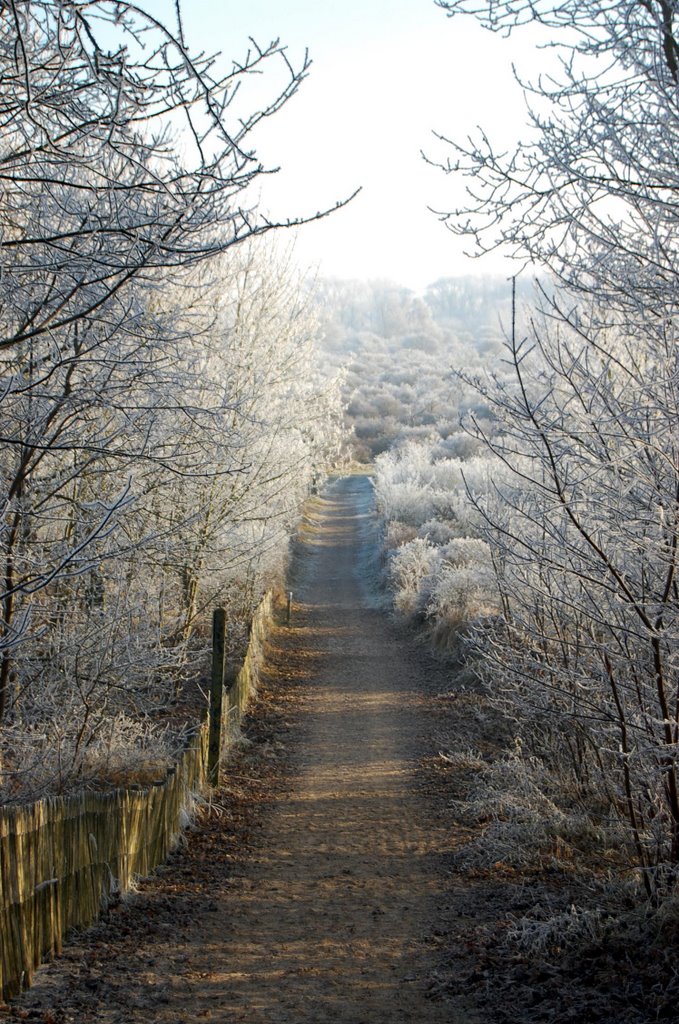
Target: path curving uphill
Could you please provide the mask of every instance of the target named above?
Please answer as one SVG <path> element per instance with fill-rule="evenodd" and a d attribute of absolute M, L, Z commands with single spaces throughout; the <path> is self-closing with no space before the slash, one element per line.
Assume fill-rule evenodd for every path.
<path fill-rule="evenodd" d="M 295 555 L 292 573 L 294 596 L 291 624 L 277 626 L 272 638 L 270 686 L 285 697 L 264 743 L 260 735 L 257 754 L 246 751 L 227 782 L 223 816 L 198 838 L 119 915 L 98 929 L 81 951 L 72 946 L 64 962 L 46 970 L 22 1005 L 51 1012 L 53 1021 L 96 1021 L 105 1024 L 180 1024 L 191 1021 L 257 1024 L 473 1024 L 478 1018 L 437 997 L 436 974 L 452 914 L 447 863 L 456 840 L 441 799 L 422 764 L 433 755 L 445 673 L 381 608 L 373 577 L 377 549 L 371 482 L 364 476 L 335 480 L 310 505 Z M 252 766 L 266 776 L 267 785 L 238 795 L 246 803 L 247 849 L 238 848 L 227 834 L 234 820 L 226 796 Z"/>

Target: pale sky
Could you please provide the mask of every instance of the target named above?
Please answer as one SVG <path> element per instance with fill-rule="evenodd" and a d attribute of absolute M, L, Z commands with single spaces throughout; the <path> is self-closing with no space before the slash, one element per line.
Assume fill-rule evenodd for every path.
<path fill-rule="evenodd" d="M 192 49 L 221 50 L 227 61 L 244 56 L 251 35 L 262 45 L 277 37 L 287 45 L 290 62 L 298 65 L 307 46 L 314 64 L 299 93 L 257 134 L 257 153 L 264 162 L 282 169 L 262 185 L 261 203 L 274 217 L 303 216 L 329 206 L 361 185 L 362 191 L 349 207 L 298 232 L 294 251 L 299 262 L 328 276 L 389 278 L 417 289 L 441 276 L 511 270 L 495 258 L 475 261 L 463 257 L 464 244 L 450 233 L 426 207 L 449 208 L 461 197 L 461 184 L 424 163 L 420 150 L 445 158 L 446 152 L 434 138 L 431 130 L 462 139 L 480 123 L 505 146 L 520 135 L 525 118 L 522 93 L 512 76 L 511 59 L 534 70 L 541 66 L 535 52 L 517 50 L 517 40 L 500 40 L 469 19 L 450 19 L 430 0 L 185 0 L 183 7 L 187 40 Z"/>

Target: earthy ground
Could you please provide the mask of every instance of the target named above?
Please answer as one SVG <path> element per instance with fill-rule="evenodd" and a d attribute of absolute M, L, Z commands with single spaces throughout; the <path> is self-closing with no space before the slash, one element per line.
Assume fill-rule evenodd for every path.
<path fill-rule="evenodd" d="M 293 567 L 294 604 L 291 624 L 273 630 L 269 676 L 247 722 L 247 739 L 228 764 L 223 787 L 169 864 L 111 911 L 106 920 L 69 944 L 60 960 L 39 971 L 34 988 L 4 1012 L 5 1019 L 34 1019 L 49 1024 L 180 1024 L 188 1021 L 311 1024 L 476 1024 L 480 1022 L 603 1022 L 679 1020 L 674 999 L 655 1000 L 653 1013 L 644 1011 L 645 988 L 667 985 L 667 971 L 646 979 L 629 972 L 635 954 L 627 944 L 559 960 L 522 956 L 502 942 L 511 918 L 546 902 L 556 911 L 567 908 L 573 891 L 555 871 L 519 876 L 499 864 L 487 872 L 456 868 L 455 854 L 473 834 L 454 819 L 449 798 L 464 791 L 465 772 L 458 779 L 437 752 L 474 732 L 477 746 L 489 741 L 479 734 L 474 694 L 456 688 L 449 669 L 432 659 L 414 635 L 395 624 L 382 609 L 374 582 L 377 551 L 369 480 L 354 477 L 337 481 L 311 505 Z"/>

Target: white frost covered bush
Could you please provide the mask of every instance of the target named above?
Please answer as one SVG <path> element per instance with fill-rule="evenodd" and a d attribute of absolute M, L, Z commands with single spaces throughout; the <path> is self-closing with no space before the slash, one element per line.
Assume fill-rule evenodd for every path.
<path fill-rule="evenodd" d="M 497 595 L 489 547 L 478 535 L 479 515 L 470 496 L 482 501 L 491 489 L 491 479 L 496 479 L 500 470 L 490 456 L 473 454 L 466 460 L 450 457 L 450 448 L 437 440 L 411 441 L 377 458 L 376 492 L 379 506 L 386 520 L 385 546 L 389 554 L 389 579 L 394 592 L 394 607 L 403 614 L 426 616 L 433 625 L 435 642 L 446 645 L 464 622 L 497 612 Z"/>
<path fill-rule="evenodd" d="M 436 579 L 432 587 L 426 611 L 429 617 L 451 624 L 462 624 L 479 617 L 497 612 L 498 608 L 497 592 L 488 543 L 475 538 L 456 538 L 440 549 L 440 559 Z"/>
<path fill-rule="evenodd" d="M 487 455 L 475 455 L 467 460 L 449 457 L 437 441 L 431 440 L 411 441 L 378 457 L 376 461 L 376 492 L 379 505 L 387 521 L 398 520 L 420 529 L 427 521 L 446 519 L 452 525 L 457 523 L 456 534 L 461 537 L 473 533 L 476 517 L 468 495 L 481 495 L 487 492 L 491 475 L 497 474 L 497 468 Z"/>
<path fill-rule="evenodd" d="M 535 917 L 523 917 L 513 922 L 506 935 L 506 941 L 516 949 L 532 956 L 544 956 L 555 950 L 561 952 L 581 949 L 584 944 L 588 945 L 600 942 L 604 935 L 610 918 L 600 907 L 586 909 L 572 905 L 567 912 L 549 916 L 543 919 Z"/>
<path fill-rule="evenodd" d="M 430 542 L 436 545 L 444 545 L 457 536 L 457 533 L 455 525 L 445 520 L 436 518 L 432 518 L 423 524 L 418 531 L 419 535 Z"/>
<path fill-rule="evenodd" d="M 391 556 L 389 566 L 389 576 L 394 592 L 395 607 L 404 614 L 412 615 L 423 611 L 426 606 L 440 561 L 438 548 L 421 538 L 416 538 L 397 549 Z"/>
<path fill-rule="evenodd" d="M 509 867 L 519 869 L 544 863 L 546 859 L 570 861 L 578 849 L 608 845 L 620 848 L 626 841 L 618 819 L 609 819 L 605 826 L 596 824 L 577 803 L 573 807 L 561 806 L 563 794 L 550 770 L 540 759 L 529 756 L 518 747 L 505 756 L 481 767 L 470 792 L 464 800 L 453 800 L 451 804 L 460 821 L 470 826 L 482 826 L 477 835 L 461 849 L 455 858 L 462 867 L 487 870 L 500 863 Z"/>
<path fill-rule="evenodd" d="M 384 546 L 387 551 L 395 549 L 413 540 L 418 536 L 418 532 L 415 528 L 404 523 L 398 520 L 391 520 L 386 525 L 384 536 Z M 426 535 L 424 539 L 429 539 Z"/>

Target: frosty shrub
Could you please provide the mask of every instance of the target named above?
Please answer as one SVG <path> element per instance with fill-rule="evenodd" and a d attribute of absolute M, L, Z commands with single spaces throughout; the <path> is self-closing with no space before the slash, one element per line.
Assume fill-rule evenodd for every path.
<path fill-rule="evenodd" d="M 395 606 L 401 613 L 408 615 L 422 614 L 430 598 L 431 588 L 434 584 L 435 572 L 440 560 L 437 548 L 421 538 L 417 538 L 403 545 L 391 554 L 389 562 L 389 578 L 395 594 L 394 600 Z"/>
<path fill-rule="evenodd" d="M 479 439 L 458 428 L 454 432 L 450 433 L 442 440 L 438 442 L 434 450 L 435 457 L 444 457 L 466 463 L 474 457 L 485 454 L 482 443 Z"/>
<path fill-rule="evenodd" d="M 410 441 L 380 456 L 376 461 L 376 493 L 379 507 L 386 520 L 399 520 L 417 528 L 423 536 L 425 524 L 434 521 L 445 524 L 458 537 L 475 536 L 479 520 L 469 496 L 486 494 L 494 481 L 504 475 L 502 465 L 489 454 L 474 455 L 467 460 L 447 457 L 445 446 L 432 439 L 422 442 Z"/>
<path fill-rule="evenodd" d="M 378 493 L 381 506 L 387 513 L 388 517 L 403 523 L 417 530 L 421 524 L 432 516 L 434 509 L 434 496 L 431 489 L 417 480 L 388 481 L 380 476 L 378 480 Z"/>
<path fill-rule="evenodd" d="M 417 614 L 428 618 L 435 643 L 442 647 L 457 646 L 459 631 L 471 620 L 496 613 L 499 607 L 489 545 L 477 536 L 482 519 L 474 505 L 473 497 L 479 500 L 491 489 L 491 477 L 496 481 L 503 476 L 502 466 L 487 455 L 472 454 L 467 461 L 449 457 L 449 446 L 444 442 L 430 440 L 425 443 L 411 441 L 379 457 L 376 463 L 376 489 L 378 504 L 386 520 L 385 545 L 390 552 L 390 578 L 394 591 L 394 608 L 408 615 Z"/>
<path fill-rule="evenodd" d="M 428 616 L 434 618 L 438 623 L 453 626 L 458 626 L 498 612 L 499 606 L 496 581 L 491 562 L 489 545 L 485 542 L 475 538 L 457 539 L 450 541 L 440 549 L 440 562 L 436 580 L 432 587 L 426 611 Z"/>
<path fill-rule="evenodd" d="M 415 528 L 404 523 L 398 520 L 389 520 L 386 524 L 384 536 L 384 547 L 388 552 L 414 540 L 417 536 L 418 532 Z"/>
<path fill-rule="evenodd" d="M 519 950 L 534 956 L 543 956 L 555 952 L 561 953 L 580 950 L 584 946 L 597 944 L 604 936 L 609 917 L 601 908 L 585 909 L 572 905 L 568 911 L 542 918 L 534 917 L 523 917 L 514 921 L 506 933 L 506 941 Z"/>
<path fill-rule="evenodd" d="M 433 518 L 422 524 L 418 531 L 418 535 L 436 546 L 442 546 L 458 535 L 456 524 L 437 518 Z"/>

